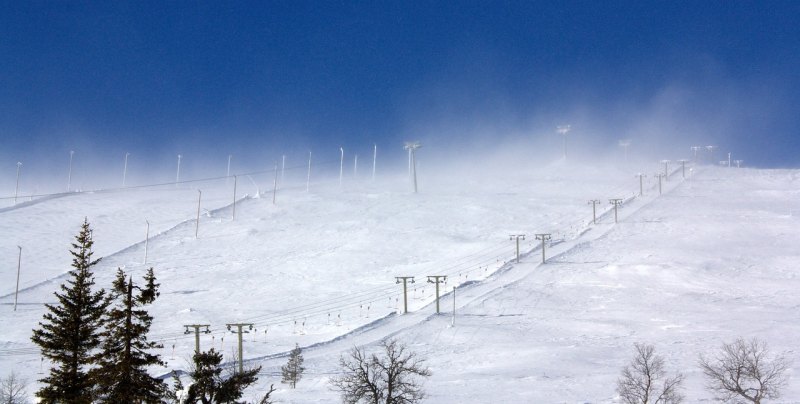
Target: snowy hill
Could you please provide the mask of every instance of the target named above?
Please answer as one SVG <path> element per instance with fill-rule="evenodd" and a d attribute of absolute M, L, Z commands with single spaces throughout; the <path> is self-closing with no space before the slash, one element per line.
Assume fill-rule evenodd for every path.
<path fill-rule="evenodd" d="M 281 389 L 275 397 L 284 402 L 332 402 L 338 398 L 326 381 L 337 370 L 338 355 L 355 345 L 369 345 L 389 336 L 403 340 L 426 358 L 434 374 L 425 386 L 432 402 L 615 402 L 614 381 L 631 356 L 633 342 L 651 343 L 667 360 L 669 368 L 685 372 L 688 402 L 712 401 L 696 364 L 698 355 L 738 336 L 764 338 L 775 351 L 792 350 L 797 328 L 798 249 L 799 172 L 699 167 L 685 180 L 676 170 L 659 197 L 657 183 L 648 177 L 644 196 L 639 198 L 639 180 L 626 170 L 557 164 L 534 171 L 530 166 L 494 175 L 424 177 L 420 194 L 412 194 L 406 178 L 353 179 L 313 183 L 308 193 L 300 180 L 279 187 L 274 201 L 266 186 L 240 186 L 235 196 L 230 179 L 92 193 L 71 193 L 0 209 L 2 271 L 0 277 L 0 376 L 14 370 L 33 381 L 44 366 L 29 336 L 69 267 L 68 247 L 84 216 L 93 224 L 96 254 L 104 257 L 95 272 L 97 284 L 108 287 L 117 266 L 138 276 L 153 265 L 163 290 L 152 311 L 155 319 L 151 337 L 165 344 L 161 353 L 169 366 L 151 371 L 163 375 L 174 369 L 185 369 L 194 346 L 194 336 L 184 334 L 183 324 L 211 324 L 212 334 L 201 336 L 201 348 L 216 347 L 233 361 L 236 337 L 224 328 L 227 323 L 254 323 L 243 345 L 247 361 L 264 366 L 258 388 L 279 382 L 279 368 L 296 342 L 304 347 L 308 372 L 296 390 Z M 446 275 L 440 315 L 434 315 L 433 286 L 425 282 L 427 275 Z M 409 287 L 409 314 L 402 314 L 402 290 L 395 276 L 414 276 L 417 282 Z M 18 244 L 22 249 L 19 303 L 13 312 Z M 526 234 L 521 262 L 515 264 L 512 234 Z M 535 233 L 552 233 L 544 265 Z M 800 402 L 800 386 L 790 383 L 784 402 Z M 608 198 L 623 198 L 616 225 Z M 592 224 L 591 198 L 600 200 L 597 224 Z M 456 320 L 452 326 L 452 288 L 456 287 Z M 195 222 L 200 197 L 200 222 Z"/>

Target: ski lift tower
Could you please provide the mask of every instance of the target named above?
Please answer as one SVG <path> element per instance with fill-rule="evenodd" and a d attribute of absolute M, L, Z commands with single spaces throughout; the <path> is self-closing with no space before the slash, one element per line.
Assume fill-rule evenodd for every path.
<path fill-rule="evenodd" d="M 693 152 L 693 163 L 696 164 L 698 163 L 697 158 L 697 152 L 703 148 L 702 146 L 693 146 L 690 148 Z"/>
<path fill-rule="evenodd" d="M 707 145 L 709 146 L 705 146 L 706 150 L 710 151 L 709 152 L 709 164 L 713 165 L 714 164 L 713 153 L 717 146 L 711 145 Z"/>
<path fill-rule="evenodd" d="M 561 126 L 557 126 L 557 133 L 561 134 L 563 138 L 563 157 L 565 161 L 567 156 L 566 141 L 566 137 L 567 133 L 571 130 L 571 125 L 559 125 Z"/>
<path fill-rule="evenodd" d="M 422 146 L 417 140 L 412 142 L 405 142 L 404 147 L 409 153 L 409 166 L 410 172 L 413 178 L 414 189 L 414 193 L 417 193 L 417 183 L 416 168 L 415 151 Z"/>
<path fill-rule="evenodd" d="M 628 159 L 628 148 L 631 144 L 630 140 L 624 139 L 619 141 L 618 145 L 624 149 L 624 163 L 626 163 L 627 165 Z"/>

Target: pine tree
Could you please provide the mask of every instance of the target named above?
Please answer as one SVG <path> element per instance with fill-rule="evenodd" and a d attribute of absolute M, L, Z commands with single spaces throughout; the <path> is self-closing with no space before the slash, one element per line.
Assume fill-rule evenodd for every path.
<path fill-rule="evenodd" d="M 256 381 L 256 376 L 261 369 L 261 366 L 230 375 L 226 378 L 221 376 L 222 369 L 219 365 L 223 359 L 222 354 L 217 352 L 213 348 L 206 352 L 196 353 L 193 358 L 194 362 L 194 369 L 190 373 L 193 383 L 189 388 L 184 400 L 185 404 L 193 404 L 199 402 L 204 404 L 213 403 L 227 403 L 236 402 L 243 394 L 244 389 Z"/>
<path fill-rule="evenodd" d="M 282 383 L 288 383 L 293 388 L 295 388 L 297 383 L 300 379 L 305 368 L 302 366 L 304 359 L 302 355 L 302 350 L 297 343 L 296 346 L 290 353 L 287 364 L 281 367 L 282 373 Z"/>
<path fill-rule="evenodd" d="M 126 281 L 126 274 L 119 268 L 110 295 L 114 305 L 108 311 L 103 336 L 102 357 L 98 371 L 99 398 L 101 402 L 118 403 L 160 403 L 160 396 L 165 387 L 162 381 L 151 376 L 146 371 L 147 366 L 164 364 L 158 355 L 147 352 L 163 346 L 155 342 L 148 341 L 147 337 L 153 318 L 141 307 L 153 303 L 159 294 L 158 285 L 151 267 L 144 276 L 145 284 L 144 288 L 134 285 L 131 277 Z"/>
<path fill-rule="evenodd" d="M 91 268 L 100 261 L 92 259 L 92 248 L 93 242 L 89 222 L 85 220 L 79 233 L 72 244 L 73 268 L 69 273 L 70 278 L 60 286 L 61 292 L 54 292 L 59 303 L 45 305 L 47 310 L 38 329 L 33 330 L 32 341 L 40 347 L 43 356 L 53 362 L 49 375 L 40 381 L 44 386 L 35 394 L 44 403 L 90 403 L 93 398 L 94 381 L 91 376 L 89 367 L 98 362 L 97 349 L 100 344 L 100 337 L 103 316 L 108 305 L 104 290 L 93 292 L 94 279 Z"/>

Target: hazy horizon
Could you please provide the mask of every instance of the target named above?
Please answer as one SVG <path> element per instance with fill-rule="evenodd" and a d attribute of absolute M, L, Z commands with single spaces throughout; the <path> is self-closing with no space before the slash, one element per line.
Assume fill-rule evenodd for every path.
<path fill-rule="evenodd" d="M 4 90 L 0 94 L 0 188 L 5 196 L 14 190 L 16 162 L 23 162 L 22 181 L 67 183 L 70 150 L 74 152 L 74 175 L 122 176 L 125 153 L 130 153 L 130 173 L 169 182 L 179 153 L 188 177 L 224 175 L 230 154 L 234 172 L 268 169 L 285 154 L 292 165 L 305 164 L 309 150 L 323 160 L 338 160 L 339 146 L 345 149 L 346 159 L 369 157 L 377 144 L 381 163 L 403 167 L 403 141 L 421 141 L 420 161 L 445 162 L 452 157 L 531 150 L 530 159 L 553 161 L 563 152 L 557 126 L 571 124 L 568 140 L 569 153 L 601 160 L 620 155 L 619 140 L 629 140 L 631 159 L 651 160 L 691 158 L 690 146 L 717 145 L 716 160 L 724 160 L 729 152 L 748 167 L 783 168 L 800 166 L 797 110 L 800 100 L 798 40 L 800 7 L 796 2 L 688 3 L 651 4 L 515 3 L 487 7 L 484 3 L 436 4 L 276 4 L 253 3 L 184 5 L 153 3 L 11 3 L 0 17 L 0 84 Z"/>

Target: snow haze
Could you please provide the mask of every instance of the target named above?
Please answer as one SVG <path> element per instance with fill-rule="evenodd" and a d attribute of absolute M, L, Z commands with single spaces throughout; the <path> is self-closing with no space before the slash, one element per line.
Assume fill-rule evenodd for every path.
<path fill-rule="evenodd" d="M 255 324 L 244 343 L 246 363 L 263 366 L 258 385 L 247 391 L 251 398 L 274 382 L 279 402 L 331 402 L 339 399 L 326 382 L 337 370 L 338 356 L 354 346 L 372 347 L 385 338 L 398 338 L 425 358 L 434 375 L 424 384 L 430 402 L 619 402 L 614 385 L 622 367 L 631 359 L 633 342 L 653 344 L 671 369 L 685 373 L 688 402 L 710 401 L 696 358 L 737 337 L 760 337 L 795 360 L 797 256 L 798 171 L 742 169 L 688 163 L 684 179 L 680 165 L 674 162 L 659 196 L 657 176 L 665 168 L 657 160 L 624 162 L 619 150 L 606 158 L 590 160 L 568 148 L 567 160 L 511 146 L 450 154 L 432 151 L 424 145 L 417 152 L 419 193 L 413 194 L 405 152 L 380 150 L 376 178 L 372 180 L 371 155 L 360 157 L 358 170 L 346 162 L 341 186 L 337 152 L 313 166 L 310 183 L 302 163 L 278 174 L 277 193 L 273 194 L 274 170 L 245 175 L 236 169 L 236 196 L 232 177 L 160 185 L 64 193 L 5 202 L 0 212 L 4 243 L 0 247 L 5 269 L 0 274 L 0 374 L 13 370 L 33 382 L 47 370 L 29 336 L 70 268 L 69 246 L 85 216 L 93 226 L 96 256 L 104 257 L 95 270 L 96 285 L 108 288 L 118 267 L 137 277 L 152 265 L 163 288 L 151 311 L 155 318 L 150 337 L 165 345 L 159 352 L 168 366 L 149 369 L 159 375 L 187 368 L 195 337 L 184 334 L 183 324 L 211 324 L 211 334 L 201 336 L 201 349 L 217 348 L 232 366 L 236 343 L 224 324 L 243 322 Z M 279 369 L 296 343 L 305 349 L 307 372 L 294 391 L 279 383 Z M 433 285 L 425 281 L 428 275 L 447 275 L 440 302 L 442 314 L 436 316 Z M 394 282 L 396 276 L 414 276 L 417 282 L 409 285 L 409 314 L 402 314 L 402 287 Z M 23 247 L 18 310 L 13 311 L 18 245 Z M 510 234 L 524 234 L 521 263 L 516 264 Z M 544 265 L 535 233 L 551 233 Z M 791 380 L 781 402 L 798 402 L 800 390 Z M 609 198 L 623 199 L 616 224 Z M 597 224 L 593 224 L 590 199 L 599 199 Z M 639 196 L 638 172 L 644 172 L 643 196 Z M 146 266 L 144 261 L 147 220 L 149 227 Z M 195 219 L 200 197 L 200 222 Z M 452 318 L 454 287 L 456 318 Z"/>

